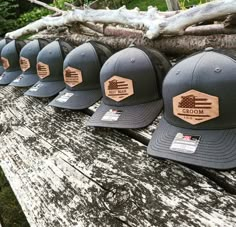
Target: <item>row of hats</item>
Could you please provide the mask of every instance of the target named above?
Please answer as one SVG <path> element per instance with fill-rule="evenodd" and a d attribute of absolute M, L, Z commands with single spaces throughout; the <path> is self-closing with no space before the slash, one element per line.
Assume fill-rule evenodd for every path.
<path fill-rule="evenodd" d="M 0 48 L 4 71 L 0 79 L 0 84 L 8 84 L 21 87 L 34 85 L 24 94 L 39 97 L 49 97 L 61 93 L 49 104 L 58 107 L 72 109 L 82 109 L 91 106 L 102 97 L 102 102 L 88 123 L 89 126 L 111 127 L 118 128 L 139 128 L 147 126 L 157 117 L 163 107 L 162 95 L 164 102 L 164 113 L 159 126 L 154 133 L 148 146 L 148 154 L 157 157 L 166 158 L 190 164 L 219 169 L 228 169 L 236 167 L 236 122 L 236 59 L 236 51 L 214 50 L 210 47 L 179 62 L 172 69 L 169 62 L 161 53 L 156 50 L 138 47 L 130 47 L 113 54 L 111 48 L 99 42 L 87 42 L 74 49 L 67 43 L 60 41 L 49 42 L 38 39 L 30 42 L 21 49 L 22 42 L 12 41 L 7 44 L 1 49 L 2 43 L 7 41 L 0 41 Z M 23 74 L 17 76 L 17 55 L 20 54 L 20 63 Z M 36 65 L 38 77 L 36 74 Z"/>

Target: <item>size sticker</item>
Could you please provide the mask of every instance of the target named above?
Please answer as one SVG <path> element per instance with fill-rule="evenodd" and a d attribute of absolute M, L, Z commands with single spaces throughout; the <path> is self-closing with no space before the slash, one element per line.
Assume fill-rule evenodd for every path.
<path fill-rule="evenodd" d="M 16 78 L 13 82 L 17 83 L 21 81 L 20 80 L 24 77 L 20 76 Z"/>
<path fill-rule="evenodd" d="M 119 110 L 115 110 L 111 109 L 110 110 L 106 112 L 104 116 L 103 116 L 101 120 L 104 121 L 108 121 L 112 122 L 113 121 L 117 121 L 122 113 L 123 112 Z"/>
<path fill-rule="evenodd" d="M 200 141 L 200 136 L 191 135 L 179 133 L 177 133 L 170 147 L 170 150 L 179 152 L 184 153 L 192 154 L 195 153 L 196 150 Z"/>
<path fill-rule="evenodd" d="M 75 94 L 71 93 L 66 93 L 64 94 L 55 101 L 57 101 L 63 103 L 67 102 L 69 98 L 73 96 Z"/>
<path fill-rule="evenodd" d="M 0 76 L 0 80 L 1 80 L 5 77 L 5 73 L 4 73 Z"/>
<path fill-rule="evenodd" d="M 28 90 L 32 91 L 38 91 L 38 89 L 44 85 L 41 84 L 37 84 L 35 85 Z"/>

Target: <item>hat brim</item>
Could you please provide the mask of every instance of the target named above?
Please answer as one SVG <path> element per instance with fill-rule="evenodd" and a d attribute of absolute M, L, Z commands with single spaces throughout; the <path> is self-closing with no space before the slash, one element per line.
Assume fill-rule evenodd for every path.
<path fill-rule="evenodd" d="M 65 88 L 65 85 L 63 81 L 54 81 L 48 82 L 38 81 L 37 83 L 33 85 L 30 89 L 25 92 L 24 95 L 36 97 L 46 98 L 47 97 L 51 97 L 56 95 L 62 90 Z M 33 89 L 37 87 L 39 88 L 37 89 Z"/>
<path fill-rule="evenodd" d="M 3 67 L 4 66 L 0 66 L 0 75 L 5 71 Z"/>
<path fill-rule="evenodd" d="M 162 118 L 158 127 L 154 133 L 150 142 L 148 146 L 148 154 L 152 156 L 169 159 L 193 165 L 217 169 L 230 169 L 236 167 L 236 129 L 220 130 L 195 130 L 177 127 L 170 125 L 164 118 Z M 181 133 L 185 135 L 194 136 L 198 136 L 200 140 L 195 152 L 191 153 L 185 153 L 177 151 L 172 151 L 170 148 L 177 133 Z"/>
<path fill-rule="evenodd" d="M 157 116 L 158 116 L 162 109 L 163 105 L 163 101 L 161 100 L 151 102 L 137 105 L 125 106 L 117 107 L 119 106 L 111 106 L 105 105 L 102 101 L 102 104 L 100 105 L 87 124 L 89 126 L 101 127 L 120 128 L 142 128 L 147 126 L 152 123 Z M 104 115 L 108 113 L 109 109 L 110 110 L 120 111 L 120 115 L 117 120 L 110 120 L 112 121 L 102 120 L 104 119 Z"/>
<path fill-rule="evenodd" d="M 69 90 L 66 88 L 55 98 L 48 104 L 55 107 L 56 107 L 68 109 L 75 109 L 73 110 L 85 109 L 91 106 L 99 100 L 102 96 L 101 89 L 90 90 L 84 91 L 73 91 Z M 65 101 L 63 101 L 63 96 L 68 93 L 72 95 Z"/>
<path fill-rule="evenodd" d="M 15 71 L 11 72 L 4 71 L 6 72 L 2 73 L 0 81 L 0 85 L 7 85 L 9 84 L 15 79 L 23 72 L 19 71 Z"/>
<path fill-rule="evenodd" d="M 34 85 L 38 80 L 39 82 L 39 76 L 38 78 L 37 74 L 26 74 L 22 73 L 24 74 L 19 75 L 16 79 L 12 81 L 9 85 L 17 87 L 28 87 Z M 18 79 L 20 80 L 17 80 Z"/>

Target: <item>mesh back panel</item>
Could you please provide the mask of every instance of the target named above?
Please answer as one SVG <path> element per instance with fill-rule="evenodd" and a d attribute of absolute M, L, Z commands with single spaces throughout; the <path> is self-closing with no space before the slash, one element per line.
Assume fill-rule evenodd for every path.
<path fill-rule="evenodd" d="M 15 40 L 15 44 L 18 55 L 19 55 L 21 50 L 24 46 L 26 43 L 23 41 Z"/>
<path fill-rule="evenodd" d="M 38 41 L 40 49 L 40 50 L 44 48 L 46 45 L 50 43 L 50 40 L 39 38 Z"/>
<path fill-rule="evenodd" d="M 158 89 L 160 96 L 162 93 L 162 85 L 164 78 L 171 67 L 171 65 L 167 58 L 161 53 L 159 51 L 144 47 L 139 47 L 135 47 L 143 51 L 149 58 L 152 64 L 154 71 L 156 75 L 157 81 L 157 87 L 160 89 Z"/>
<path fill-rule="evenodd" d="M 111 47 L 100 42 L 94 41 L 89 41 L 89 43 L 91 43 L 95 49 L 100 63 L 101 68 L 102 66 L 105 62 L 113 53 L 113 51 Z"/>
<path fill-rule="evenodd" d="M 63 57 L 64 60 L 66 56 L 73 48 L 70 44 L 64 41 L 60 41 L 62 40 L 58 41 L 60 46 Z"/>

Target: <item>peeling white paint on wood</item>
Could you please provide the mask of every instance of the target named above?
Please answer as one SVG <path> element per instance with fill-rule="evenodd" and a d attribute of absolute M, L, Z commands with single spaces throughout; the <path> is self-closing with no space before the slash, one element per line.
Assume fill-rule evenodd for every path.
<path fill-rule="evenodd" d="M 46 107 L 48 100 L 42 100 L 21 96 L 7 87 L 0 89 L 0 93 L 8 100 L 1 108 L 2 118 L 0 124 L 1 133 L 0 152 L 1 165 L 22 207 L 31 226 L 192 226 L 221 226 L 232 226 L 236 221 L 236 213 L 235 209 L 236 197 L 227 193 L 207 178 L 179 164 L 173 162 L 161 160 L 155 160 L 147 156 L 145 146 L 116 130 L 86 128 L 85 123 L 90 117 L 80 112 L 62 110 Z"/>

